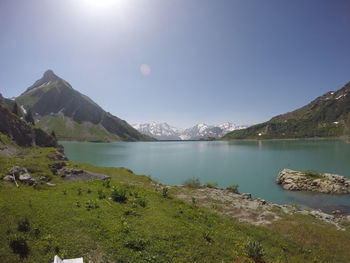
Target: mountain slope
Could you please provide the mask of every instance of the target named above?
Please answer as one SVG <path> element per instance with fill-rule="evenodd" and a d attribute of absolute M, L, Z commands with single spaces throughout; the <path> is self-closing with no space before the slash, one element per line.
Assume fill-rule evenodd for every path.
<path fill-rule="evenodd" d="M 31 127 L 31 126 L 14 114 L 9 111 L 4 103 L 5 99 L 0 96 L 0 135 L 2 134 L 15 143 L 19 146 L 25 147 L 29 147 L 35 145 L 45 147 L 57 147 L 57 142 L 54 138 L 50 136 L 40 129 L 35 127 Z M 7 144 L 3 140 L 4 138 L 0 136 L 0 145 L 4 143 Z"/>
<path fill-rule="evenodd" d="M 252 126 L 246 129 L 232 132 L 223 137 L 223 139 L 254 139 L 259 138 L 263 139 L 284 138 L 296 138 L 319 137 L 350 136 L 350 82 L 335 92 L 329 92 L 319 97 L 307 105 L 294 111 L 281 115 L 279 115 L 264 123 Z"/>
<path fill-rule="evenodd" d="M 157 123 L 153 122 L 153 123 L 138 124 L 134 124 L 133 127 L 142 133 L 153 137 L 159 140 L 195 140 L 213 138 L 218 138 L 233 130 L 242 128 L 242 126 L 237 126 L 231 123 L 225 123 L 217 126 L 204 124 L 198 124 L 190 128 L 184 129 L 177 128 L 170 125 L 166 123 Z"/>
<path fill-rule="evenodd" d="M 34 113 L 37 125 L 47 131 L 54 131 L 59 139 L 85 141 L 126 141 L 153 140 L 150 137 L 143 135 L 133 128 L 125 121 L 120 119 L 105 111 L 98 105 L 88 97 L 73 89 L 71 85 L 63 79 L 55 75 L 53 71 L 49 70 L 44 73 L 42 78 L 37 81 L 15 100 L 24 110 L 29 110 Z"/>

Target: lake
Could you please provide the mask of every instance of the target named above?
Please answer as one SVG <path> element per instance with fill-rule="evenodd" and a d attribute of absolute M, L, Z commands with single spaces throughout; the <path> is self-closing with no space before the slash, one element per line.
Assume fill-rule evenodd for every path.
<path fill-rule="evenodd" d="M 321 209 L 327 212 L 337 209 L 350 214 L 350 195 L 332 196 L 323 194 L 285 191 L 274 182 L 279 172 L 284 168 L 297 170 L 314 170 L 320 172 L 334 173 L 350 177 L 350 144 L 340 141 L 316 140 L 287 140 L 285 141 L 221 141 L 199 142 L 129 142 L 107 143 L 61 142 L 69 159 L 76 162 L 84 162 L 99 166 L 116 167 L 126 167 L 131 169 L 137 174 L 148 175 L 164 184 L 176 185 L 182 184 L 188 178 L 199 177 L 202 183 L 213 181 L 217 182 L 221 188 L 234 184 L 239 184 L 239 192 L 244 193 L 252 193 L 253 197 L 259 197 L 271 202 L 282 204 L 298 204 Z"/>

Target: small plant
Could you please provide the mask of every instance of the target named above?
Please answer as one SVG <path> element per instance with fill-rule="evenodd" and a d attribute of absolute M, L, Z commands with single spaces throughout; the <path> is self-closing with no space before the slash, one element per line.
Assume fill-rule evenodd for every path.
<path fill-rule="evenodd" d="M 127 200 L 127 196 L 126 189 L 123 187 L 118 187 L 120 188 L 115 187 L 114 186 L 111 195 L 111 197 L 113 201 L 121 203 L 125 203 Z"/>
<path fill-rule="evenodd" d="M 98 198 L 101 200 L 106 198 L 106 194 L 101 190 L 98 190 L 97 194 L 98 192 Z"/>
<path fill-rule="evenodd" d="M 22 236 L 18 235 L 16 235 L 10 240 L 10 244 L 9 244 L 13 252 L 14 253 L 19 255 L 21 259 L 28 257 L 30 250 L 26 240 Z"/>
<path fill-rule="evenodd" d="M 28 218 L 24 218 L 24 219 L 19 221 L 17 224 L 17 230 L 20 232 L 29 232 L 30 230 L 30 223 Z"/>
<path fill-rule="evenodd" d="M 304 173 L 305 176 L 310 178 L 313 179 L 317 179 L 322 178 L 321 174 L 319 172 L 311 170 L 305 170 L 301 172 Z"/>
<path fill-rule="evenodd" d="M 169 188 L 165 187 L 163 188 L 162 189 L 162 197 L 167 198 L 169 198 Z"/>
<path fill-rule="evenodd" d="M 254 241 L 250 241 L 246 246 L 246 250 L 249 258 L 253 259 L 256 262 L 261 262 L 262 258 L 264 255 L 264 251 L 262 246 L 260 242 Z"/>
<path fill-rule="evenodd" d="M 78 201 L 77 200 L 75 204 L 77 208 L 80 208 L 81 206 L 80 202 Z"/>
<path fill-rule="evenodd" d="M 100 208 L 99 207 L 98 203 L 94 200 L 88 200 L 85 205 L 85 207 L 88 211 L 89 210 Z"/>
<path fill-rule="evenodd" d="M 78 188 L 77 193 L 77 195 L 80 195 L 78 196 L 82 195 L 82 189 L 80 188 Z"/>
<path fill-rule="evenodd" d="M 63 195 L 67 195 L 67 190 L 64 190 L 62 191 Z"/>
<path fill-rule="evenodd" d="M 230 192 L 238 194 L 240 192 L 238 191 L 239 185 L 237 184 L 233 184 L 231 185 L 227 187 L 226 186 L 226 190 L 228 190 Z"/>
<path fill-rule="evenodd" d="M 185 187 L 192 188 L 200 188 L 201 185 L 200 180 L 197 176 L 196 178 L 189 179 L 187 180 L 183 183 Z"/>
<path fill-rule="evenodd" d="M 197 202 L 196 198 L 192 196 L 191 199 L 193 205 L 196 206 Z"/>
<path fill-rule="evenodd" d="M 147 206 L 147 202 L 145 198 L 141 197 L 140 197 L 136 199 L 136 203 L 140 206 L 144 208 Z"/>
<path fill-rule="evenodd" d="M 126 240 L 125 247 L 126 247 L 133 250 L 138 251 L 143 251 L 146 247 L 148 243 L 147 241 L 142 238 L 134 238 L 136 239 L 131 239 L 127 241 Z"/>
<path fill-rule="evenodd" d="M 218 187 L 218 183 L 216 182 L 208 182 L 204 185 L 209 188 L 217 188 Z"/>
<path fill-rule="evenodd" d="M 110 188 L 110 185 L 111 179 L 108 178 L 108 179 L 103 180 L 102 185 L 106 188 Z"/>
<path fill-rule="evenodd" d="M 210 233 L 211 232 L 205 232 L 204 234 L 203 232 L 203 237 L 208 243 L 212 243 L 214 241 L 211 236 Z"/>
<path fill-rule="evenodd" d="M 93 192 L 92 191 L 89 187 L 87 190 L 88 195 L 89 194 Z"/>

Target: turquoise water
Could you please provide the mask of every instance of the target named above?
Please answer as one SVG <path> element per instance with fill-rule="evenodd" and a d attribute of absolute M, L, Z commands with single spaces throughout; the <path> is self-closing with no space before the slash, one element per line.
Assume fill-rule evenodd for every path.
<path fill-rule="evenodd" d="M 181 184 L 187 179 L 194 177 L 199 177 L 202 183 L 213 181 L 218 182 L 221 188 L 232 184 L 239 184 L 239 191 L 252 193 L 254 197 L 259 197 L 275 203 L 286 204 L 294 203 L 321 209 L 328 212 L 334 209 L 339 209 L 350 214 L 350 195 L 342 196 L 332 196 L 321 194 L 285 191 L 274 182 L 280 170 L 287 168 L 298 170 L 313 170 L 339 174 L 350 177 L 350 144 L 339 141 L 309 140 L 289 141 L 237 141 L 223 142 L 219 141 L 207 142 L 131 142 L 109 143 L 92 143 L 62 142 L 69 160 L 90 163 L 98 166 L 125 167 L 132 169 L 137 174 L 149 175 L 165 184 L 176 185 Z"/>

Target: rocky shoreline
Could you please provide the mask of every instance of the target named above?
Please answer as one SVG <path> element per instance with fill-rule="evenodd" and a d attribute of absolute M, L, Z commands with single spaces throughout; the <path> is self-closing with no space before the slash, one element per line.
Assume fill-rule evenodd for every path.
<path fill-rule="evenodd" d="M 314 172 L 306 171 L 296 171 L 288 169 L 283 169 L 279 174 L 276 180 L 277 184 L 280 184 L 285 190 L 298 191 L 309 191 L 330 194 L 350 194 L 350 179 L 340 175 L 326 173 L 322 174 Z"/>
<path fill-rule="evenodd" d="M 176 196 L 181 199 L 194 203 L 195 205 L 213 208 L 220 213 L 231 217 L 241 222 L 245 222 L 257 225 L 268 225 L 283 218 L 283 215 L 292 215 L 297 214 L 308 215 L 335 226 L 339 230 L 345 230 L 342 226 L 342 222 L 350 222 L 350 215 L 347 216 L 340 213 L 329 214 L 318 210 L 291 205 L 281 205 L 269 202 L 260 198 L 252 198 L 251 194 L 247 193 L 233 193 L 225 189 L 203 187 L 196 189 L 189 190 L 182 186 L 169 187 L 172 188 L 177 192 Z"/>

